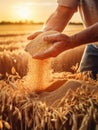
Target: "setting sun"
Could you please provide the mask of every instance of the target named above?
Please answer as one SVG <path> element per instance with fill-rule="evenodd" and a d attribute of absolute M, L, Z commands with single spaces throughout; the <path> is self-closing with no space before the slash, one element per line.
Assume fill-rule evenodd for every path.
<path fill-rule="evenodd" d="M 20 6 L 16 8 L 18 9 L 17 10 L 16 14 L 21 20 L 25 20 L 30 18 L 31 16 L 31 10 L 29 8 Z"/>
<path fill-rule="evenodd" d="M 57 6 L 57 2 L 54 0 L 40 0 L 42 1 L 38 0 L 22 0 L 24 1 L 18 0 L 7 0 L 9 1 L 4 0 L 2 2 L 1 0 L 0 9 L 0 21 L 18 21 L 16 22 L 21 21 L 25 21 L 25 20 L 29 21 L 40 22 L 45 22 L 48 18 L 53 12 L 56 8 Z M 78 16 L 76 12 L 74 16 L 71 20 L 71 21 L 80 22 L 81 20 L 79 16 L 79 14 Z"/>

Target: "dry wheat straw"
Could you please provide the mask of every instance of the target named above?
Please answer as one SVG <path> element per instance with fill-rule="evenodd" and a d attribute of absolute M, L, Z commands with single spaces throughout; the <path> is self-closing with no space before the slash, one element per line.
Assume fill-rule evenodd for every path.
<path fill-rule="evenodd" d="M 6 80 L 0 80 L 0 126 L 0 130 L 89 130 L 93 129 L 94 130 L 98 130 L 98 89 L 93 91 L 89 87 L 89 86 L 93 88 L 96 84 L 96 88 L 98 88 L 98 82 L 91 79 L 91 74 L 89 71 L 86 75 L 83 73 L 79 73 L 78 70 L 78 63 L 77 65 L 72 67 L 74 74 L 73 74 L 69 72 L 63 73 L 63 77 L 66 81 L 70 79 L 72 79 L 81 80 L 86 82 L 86 84 L 81 86 L 75 91 L 69 89 L 63 98 L 61 99 L 56 100 L 51 106 L 47 106 L 44 102 L 40 101 L 39 96 L 39 95 L 29 89 L 24 87 L 22 81 L 23 80 L 19 78 L 27 74 L 28 68 L 28 62 L 29 56 L 22 50 L 18 48 L 23 48 L 21 44 L 17 42 L 17 45 L 13 45 L 13 41 L 12 44 L 10 41 L 5 47 L 4 43 L 0 43 L 0 79 L 3 77 Z M 58 78 L 56 72 L 54 78 Z M 5 43 L 7 42 L 5 39 Z"/>
<path fill-rule="evenodd" d="M 7 74 L 5 82 L 4 80 L 1 80 L 0 83 L 0 130 L 4 129 L 19 130 L 71 130 L 89 130 L 92 125 L 94 126 L 93 130 L 94 130 L 98 129 L 98 93 L 89 88 L 89 84 L 87 82 L 84 86 L 84 84 L 79 88 L 75 91 L 74 91 L 70 89 L 66 92 L 64 97 L 51 105 L 52 106 L 47 106 L 46 103 L 41 102 L 39 98 L 39 95 L 29 89 L 24 88 L 23 84 L 21 83 L 21 79 L 19 79 L 19 75 L 16 72 L 14 68 L 12 68 L 12 75 Z M 85 79 L 91 83 L 92 83 L 92 87 L 94 87 L 94 81 Z M 12 86 L 11 82 L 12 83 L 14 84 Z M 16 82 L 17 80 L 17 84 L 16 86 Z M 75 74 L 72 75 L 76 76 Z"/>

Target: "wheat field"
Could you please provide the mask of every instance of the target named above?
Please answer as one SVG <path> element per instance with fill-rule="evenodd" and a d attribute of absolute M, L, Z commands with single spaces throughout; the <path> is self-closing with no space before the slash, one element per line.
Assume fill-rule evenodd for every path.
<path fill-rule="evenodd" d="M 98 130 L 98 81 L 91 78 L 91 74 L 89 71 L 86 75 L 83 73 L 79 73 L 78 70 L 79 63 L 82 55 L 84 47 L 82 49 L 76 48 L 70 51 L 73 54 L 77 49 L 80 53 L 80 57 L 73 56 L 75 57 L 71 60 L 71 54 L 70 58 L 64 59 L 65 56 L 69 57 L 70 52 L 69 51 L 61 55 L 55 59 L 46 60 L 42 62 L 43 61 L 36 61 L 32 59 L 32 58 L 28 53 L 24 51 L 25 46 L 28 42 L 26 39 L 28 33 L 31 33 L 31 26 L 29 30 L 20 30 L 20 32 L 14 28 L 12 32 L 8 31 L 5 35 L 4 29 L 0 34 L 0 130 Z M 70 29 L 69 34 L 72 33 Z M 11 36 L 13 32 L 14 36 Z"/>

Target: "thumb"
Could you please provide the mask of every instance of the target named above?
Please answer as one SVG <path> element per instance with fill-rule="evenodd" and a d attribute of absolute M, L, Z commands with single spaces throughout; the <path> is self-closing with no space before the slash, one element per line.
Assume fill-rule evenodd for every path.
<path fill-rule="evenodd" d="M 28 40 L 32 40 L 33 39 L 41 33 L 43 32 L 41 31 L 37 32 L 36 32 L 32 34 L 27 37 Z"/>

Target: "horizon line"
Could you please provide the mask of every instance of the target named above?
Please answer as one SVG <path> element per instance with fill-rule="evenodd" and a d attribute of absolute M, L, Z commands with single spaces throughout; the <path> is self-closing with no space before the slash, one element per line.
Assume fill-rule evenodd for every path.
<path fill-rule="evenodd" d="M 32 20 L 28 20 L 22 21 L 24 20 L 14 21 L 8 21 L 2 20 L 1 22 L 0 20 L 0 25 L 3 25 L 8 24 L 6 25 L 10 24 L 8 25 L 13 24 L 44 24 L 44 22 L 40 21 L 41 22 L 36 22 Z M 82 25 L 82 22 L 70 22 L 67 24 L 73 24 L 76 25 L 74 24 L 78 25 Z"/>

